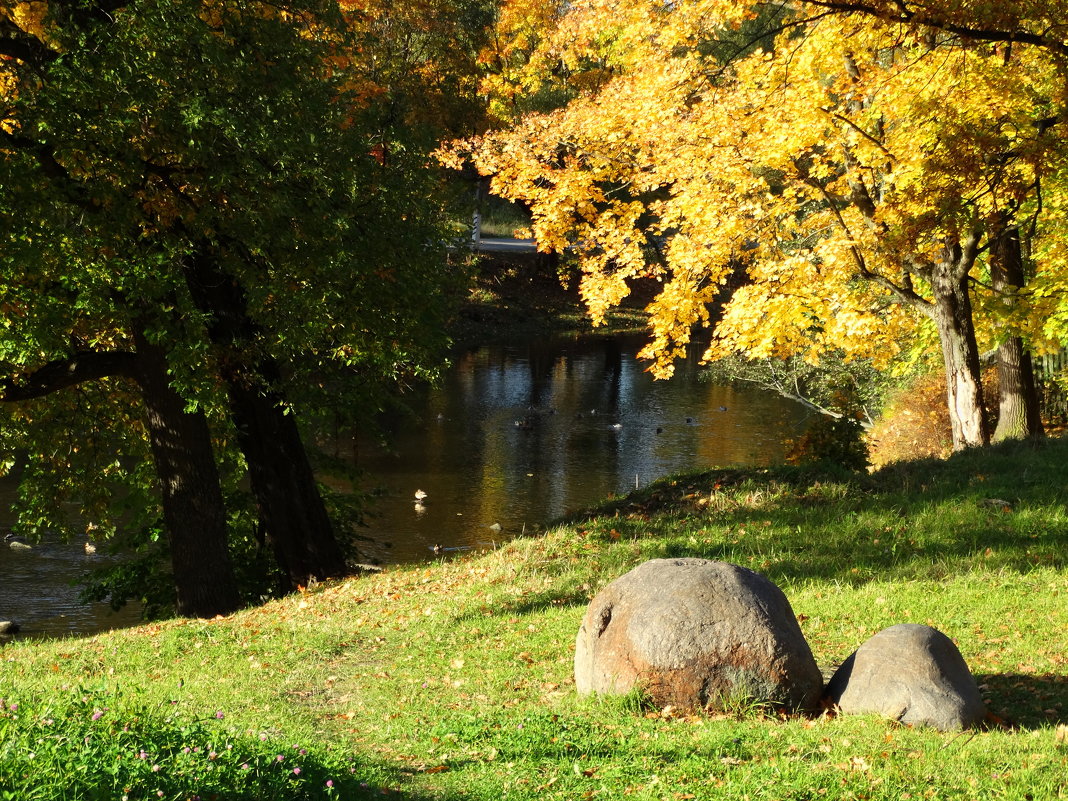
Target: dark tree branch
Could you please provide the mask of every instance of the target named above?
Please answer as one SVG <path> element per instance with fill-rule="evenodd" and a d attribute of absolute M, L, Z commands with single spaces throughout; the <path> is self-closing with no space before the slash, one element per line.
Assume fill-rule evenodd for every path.
<path fill-rule="evenodd" d="M 39 398 L 76 385 L 110 376 L 137 377 L 137 353 L 125 351 L 82 351 L 69 358 L 49 362 L 21 379 L 6 378 L 0 379 L 0 402 L 14 402 Z"/>
<path fill-rule="evenodd" d="M 904 303 L 913 307 L 928 315 L 933 305 L 915 291 L 910 280 L 900 284 L 869 267 L 863 253 L 856 244 L 850 244 L 849 248 L 857 269 L 857 274 L 864 279 L 882 287 L 897 297 Z M 837 201 L 828 191 L 823 183 L 809 175 L 807 167 L 795 158 L 794 164 L 801 179 L 806 183 L 821 192 L 828 207 L 834 216 L 838 225 L 851 241 L 855 241 L 849 226 L 842 214 Z M 856 205 L 856 198 L 850 198 L 849 202 Z M 858 206 L 863 214 L 865 208 Z"/>
<path fill-rule="evenodd" d="M 958 248 L 957 257 L 953 273 L 954 277 L 958 280 L 962 279 L 969 274 L 976 261 L 980 252 L 980 245 L 982 237 L 982 232 L 977 225 L 969 231 Z"/>
<path fill-rule="evenodd" d="M 21 30 L 13 21 L 5 17 L 0 17 L 0 55 L 4 55 L 22 62 L 39 67 L 56 59 L 59 54 L 50 48 L 45 43 Z"/>
<path fill-rule="evenodd" d="M 71 23 L 80 26 L 97 23 L 114 23 L 114 12 L 129 5 L 131 0 L 99 0 L 87 4 L 81 0 L 51 0 L 50 4 L 53 16 L 63 22 Z"/>
<path fill-rule="evenodd" d="M 1004 30 L 963 24 L 930 15 L 925 10 L 922 14 L 910 8 L 908 3 L 898 0 L 891 5 L 860 0 L 800 0 L 801 4 L 844 14 L 859 13 L 894 23 L 915 24 L 953 34 L 969 40 L 996 43 L 1021 43 L 1033 45 L 1064 56 L 1068 56 L 1068 43 L 1060 39 L 1022 29 Z"/>
<path fill-rule="evenodd" d="M 82 27 L 103 23 L 110 24 L 114 22 L 114 12 L 129 5 L 130 0 L 98 0 L 92 3 L 85 3 L 80 0 L 50 0 L 49 16 L 59 29 L 67 26 Z M 0 17 L 0 55 L 5 55 L 40 69 L 60 56 L 60 52 L 44 41 L 18 27 L 11 19 Z"/>
<path fill-rule="evenodd" d="M 840 121 L 848 126 L 881 149 L 886 155 L 891 162 L 896 161 L 895 157 L 880 140 L 870 134 L 850 119 L 842 114 L 824 109 L 831 117 Z"/>
<path fill-rule="evenodd" d="M 57 159 L 54 149 L 48 145 L 23 136 L 12 134 L 0 128 L 0 145 L 5 144 L 14 149 L 32 156 L 36 161 L 45 175 L 67 200 L 84 211 L 95 214 L 101 211 L 100 207 L 95 203 L 83 184 L 71 176 L 66 167 Z"/>

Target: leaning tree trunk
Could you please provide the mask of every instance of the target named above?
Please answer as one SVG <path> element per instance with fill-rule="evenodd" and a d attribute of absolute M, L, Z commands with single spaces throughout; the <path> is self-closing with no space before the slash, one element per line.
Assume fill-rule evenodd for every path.
<path fill-rule="evenodd" d="M 186 264 L 187 282 L 196 306 L 209 317 L 208 332 L 214 346 L 219 350 L 222 376 L 227 388 L 230 412 L 248 468 L 251 487 L 257 503 L 261 524 L 290 591 L 315 580 L 343 576 L 348 570 L 316 482 L 295 417 L 280 390 L 280 372 L 274 359 L 262 349 L 261 331 L 248 315 L 245 293 L 238 283 L 221 269 L 210 253 L 195 253 Z"/>
<path fill-rule="evenodd" d="M 226 377 L 231 414 L 249 470 L 250 481 L 257 499 L 260 517 L 276 559 L 291 590 L 315 580 L 343 576 L 347 571 L 344 557 L 333 535 L 332 526 L 312 471 L 294 415 L 286 410 L 283 399 L 274 392 L 257 385 L 251 385 L 239 377 Z M 274 382 L 277 377 L 274 363 L 257 365 L 263 379 Z"/>
<path fill-rule="evenodd" d="M 148 434 L 162 494 L 162 507 L 167 530 L 179 614 L 196 617 L 210 617 L 235 611 L 241 604 L 228 549 L 225 507 L 207 421 L 201 413 L 190 413 L 185 410 L 185 400 L 171 387 L 165 354 L 160 347 L 149 343 L 140 332 L 136 332 L 137 357 L 135 373 L 144 403 Z"/>
<path fill-rule="evenodd" d="M 963 254 L 958 246 L 949 250 L 932 272 L 933 301 L 929 313 L 938 330 L 946 373 L 947 399 L 951 423 L 953 450 L 986 445 L 990 440 L 984 412 L 983 396 L 980 376 L 980 359 L 975 335 L 968 281 L 969 268 L 974 259 L 974 248 Z"/>
<path fill-rule="evenodd" d="M 40 398 L 76 385 L 110 376 L 120 376 L 137 383 L 144 406 L 147 432 L 154 458 L 168 540 L 179 614 L 208 618 L 234 611 L 241 605 L 227 545 L 226 514 L 208 426 L 202 414 L 186 413 L 184 400 L 171 386 L 164 349 L 149 343 L 140 330 L 133 331 L 138 351 L 78 351 L 69 357 L 50 362 L 18 380 L 0 379 L 0 402 L 15 402 Z"/>
<path fill-rule="evenodd" d="M 1011 336 L 998 347 L 997 355 L 999 390 L 999 415 L 993 441 L 1043 437 L 1044 431 L 1040 411 L 1039 397 L 1031 357 L 1020 336 Z M 1015 226 L 1000 228 L 992 243 L 990 264 L 993 289 L 1003 297 L 1006 305 L 1011 308 L 1016 291 L 1025 287 L 1025 279 L 1019 231 Z"/>

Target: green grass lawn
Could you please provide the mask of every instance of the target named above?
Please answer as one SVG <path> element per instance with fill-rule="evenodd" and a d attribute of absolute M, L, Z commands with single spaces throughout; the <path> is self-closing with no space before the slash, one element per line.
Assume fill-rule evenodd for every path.
<path fill-rule="evenodd" d="M 459 799 L 1062 799 L 1068 791 L 1068 441 L 1053 440 L 1040 447 L 1013 445 L 856 476 L 800 469 L 718 470 L 666 480 L 549 531 L 489 553 L 352 579 L 215 621 L 179 620 L 77 640 L 12 644 L 0 651 L 0 799 L 237 799 L 364 798 Z M 930 623 L 954 639 L 979 681 L 993 717 L 985 729 L 954 734 L 909 728 L 873 717 L 788 717 L 744 701 L 725 715 L 663 713 L 635 695 L 616 699 L 579 699 L 572 680 L 573 641 L 586 605 L 601 586 L 646 559 L 666 556 L 711 557 L 754 568 L 775 581 L 787 595 L 826 674 L 869 636 L 896 622 Z"/>

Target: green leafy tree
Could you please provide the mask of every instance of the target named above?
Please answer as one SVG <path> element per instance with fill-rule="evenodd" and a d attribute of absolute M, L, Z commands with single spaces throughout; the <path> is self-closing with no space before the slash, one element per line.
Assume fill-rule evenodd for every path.
<path fill-rule="evenodd" d="M 0 344 L 9 421 L 6 441 L 26 453 L 24 510 L 41 509 L 60 472 L 86 511 L 91 497 L 117 496 L 105 479 L 125 481 L 122 497 L 144 498 L 145 470 L 129 468 L 151 455 L 181 613 L 207 615 L 231 610 L 239 603 L 228 555 L 227 511 L 216 466 L 220 449 L 240 449 L 263 533 L 281 570 L 283 590 L 345 572 L 345 560 L 314 478 L 297 421 L 295 399 L 315 400 L 318 385 L 390 381 L 425 370 L 438 350 L 446 279 L 440 186 L 422 156 L 423 130 L 406 124 L 376 73 L 383 32 L 365 12 L 324 0 L 231 2 L 90 0 L 0 5 L 0 185 L 0 305 L 5 319 Z M 47 445 L 61 419 L 71 426 L 61 434 L 72 443 L 94 440 L 91 460 Z M 38 527 L 64 525 L 55 511 L 23 520 Z M 95 472 L 103 462 L 120 465 L 108 476 Z M 112 505 L 112 529 L 122 514 Z"/>

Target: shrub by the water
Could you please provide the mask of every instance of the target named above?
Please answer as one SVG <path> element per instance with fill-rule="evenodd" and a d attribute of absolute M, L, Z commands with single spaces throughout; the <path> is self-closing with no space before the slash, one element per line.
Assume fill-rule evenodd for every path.
<path fill-rule="evenodd" d="M 789 448 L 785 458 L 788 463 L 797 465 L 818 464 L 833 464 L 853 470 L 864 470 L 868 465 L 868 455 L 863 436 L 863 429 L 859 421 L 846 417 L 834 418 L 826 416 L 820 416 L 812 423 L 801 437 L 789 443 Z"/>

